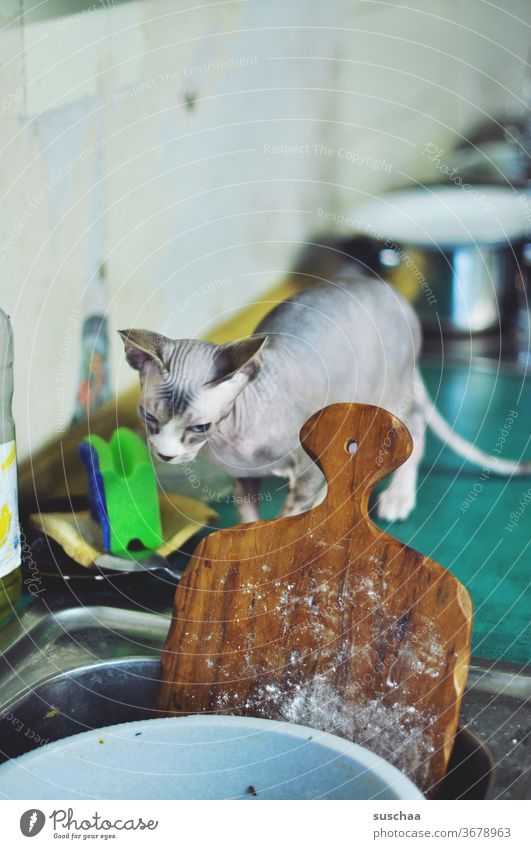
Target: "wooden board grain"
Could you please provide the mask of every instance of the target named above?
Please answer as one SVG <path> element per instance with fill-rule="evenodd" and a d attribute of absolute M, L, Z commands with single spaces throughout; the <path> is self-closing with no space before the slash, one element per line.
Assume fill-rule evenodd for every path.
<path fill-rule="evenodd" d="M 212 534 L 200 543 L 177 589 L 171 626 L 163 651 L 163 681 L 155 708 L 165 714 L 206 712 L 235 713 L 287 720 L 340 734 L 377 752 L 401 768 L 425 791 L 432 790 L 444 775 L 452 748 L 469 663 L 472 605 L 466 589 L 443 567 L 382 531 L 368 517 L 368 499 L 374 484 L 406 460 L 413 446 L 406 427 L 389 412 L 369 405 L 337 404 L 320 411 L 304 425 L 300 441 L 328 479 L 326 500 L 299 516 L 238 526 Z"/>

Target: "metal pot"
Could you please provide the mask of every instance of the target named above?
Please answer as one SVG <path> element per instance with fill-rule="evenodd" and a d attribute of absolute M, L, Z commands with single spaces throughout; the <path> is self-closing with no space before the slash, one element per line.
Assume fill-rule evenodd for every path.
<path fill-rule="evenodd" d="M 473 186 L 474 195 L 459 186 L 443 186 L 389 193 L 357 208 L 355 223 L 361 233 L 373 239 L 379 250 L 379 272 L 413 303 L 425 329 L 461 333 L 473 333 L 514 327 L 519 301 L 518 293 L 524 289 L 523 260 L 528 216 L 525 196 L 515 194 L 511 189 L 487 186 Z"/>

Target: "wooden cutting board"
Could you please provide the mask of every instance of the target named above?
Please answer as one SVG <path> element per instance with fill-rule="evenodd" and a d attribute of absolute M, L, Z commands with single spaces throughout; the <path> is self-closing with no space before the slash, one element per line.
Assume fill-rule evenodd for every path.
<path fill-rule="evenodd" d="M 466 589 L 443 567 L 382 531 L 368 517 L 368 498 L 374 484 L 405 461 L 412 450 L 412 440 L 405 426 L 389 412 L 369 405 L 337 404 L 320 411 L 307 422 L 301 432 L 302 445 L 328 478 L 327 497 L 318 507 L 298 516 L 237 526 L 213 533 L 199 544 L 177 589 L 171 626 L 162 654 L 163 680 L 155 708 L 166 714 L 206 712 L 244 714 L 291 721 L 341 735 L 370 748 L 404 770 L 425 792 L 433 789 L 445 773 L 457 728 L 459 709 L 469 665 L 472 606 Z"/>

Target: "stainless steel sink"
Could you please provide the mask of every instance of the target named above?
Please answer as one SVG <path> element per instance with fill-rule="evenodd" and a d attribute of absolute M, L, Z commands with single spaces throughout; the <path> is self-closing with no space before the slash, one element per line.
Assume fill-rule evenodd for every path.
<path fill-rule="evenodd" d="M 68 608 L 55 613 L 32 607 L 0 633 L 3 651 L 0 660 L 0 760 L 16 756 L 35 747 L 88 729 L 148 717 L 158 687 L 160 650 L 168 629 L 168 618 L 162 615 L 102 606 Z"/>
<path fill-rule="evenodd" d="M 103 606 L 70 607 L 53 613 L 41 606 L 33 605 L 0 631 L 0 707 L 12 701 L 36 685 L 53 677 L 82 667 L 102 664 L 126 658 L 159 656 L 161 647 L 168 630 L 168 617 L 162 614 L 128 610 L 117 607 Z"/>
<path fill-rule="evenodd" d="M 103 606 L 70 608 L 54 613 L 34 605 L 0 632 L 0 760 L 14 757 L 52 741 L 86 730 L 153 716 L 152 706 L 160 679 L 160 650 L 167 633 L 169 620 L 167 615 Z M 462 710 L 463 727 L 458 737 L 448 776 L 438 795 L 443 798 L 525 797 L 525 736 L 530 714 L 531 677 L 508 667 L 500 669 L 476 661 L 471 668 Z"/>

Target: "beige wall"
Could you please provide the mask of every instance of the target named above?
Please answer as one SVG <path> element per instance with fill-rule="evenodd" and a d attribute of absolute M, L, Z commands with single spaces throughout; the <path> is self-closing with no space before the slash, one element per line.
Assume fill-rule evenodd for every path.
<path fill-rule="evenodd" d="M 124 365 L 116 328 L 150 326 L 173 336 L 192 336 L 263 292 L 288 269 L 296 246 L 321 227 L 320 207 L 345 216 L 368 194 L 431 175 L 420 151 L 428 141 L 449 148 L 487 115 L 506 115 L 518 112 L 527 47 L 524 27 L 516 18 L 526 16 L 527 1 L 509 0 L 501 11 L 478 0 L 427 0 L 408 3 L 409 11 L 394 2 L 230 1 L 185 12 L 188 4 L 166 0 L 90 3 L 70 17 L 16 18 L 19 2 L 3 0 L 0 45 L 4 64 L 0 76 L 0 233 L 1 305 L 13 316 L 16 338 L 16 413 L 20 456 L 39 446 L 70 418 L 79 370 L 79 327 L 86 301 L 82 295 L 103 257 L 105 261 L 105 295 L 112 341 L 111 376 L 114 390 L 128 385 L 134 377 Z M 50 13 L 69 5 L 56 1 Z"/>

